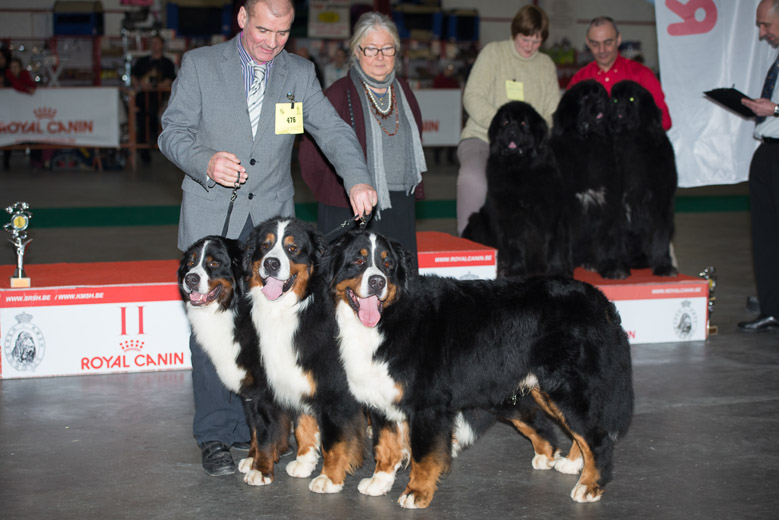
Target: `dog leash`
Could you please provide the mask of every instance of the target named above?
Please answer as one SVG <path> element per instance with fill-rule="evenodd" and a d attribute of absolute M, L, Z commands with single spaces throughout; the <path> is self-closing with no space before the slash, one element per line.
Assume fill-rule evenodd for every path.
<path fill-rule="evenodd" d="M 234 185 L 225 220 L 222 231 L 221 236 L 226 237 L 229 226 L 229 223 L 234 204 L 237 197 L 237 190 L 241 187 L 238 178 Z"/>
<path fill-rule="evenodd" d="M 361 230 L 365 229 L 370 221 L 373 214 L 371 213 L 366 216 L 361 216 L 357 219 L 350 217 L 329 232 L 324 237 L 327 243 L 332 243 L 338 238 L 350 231 L 352 228 L 356 227 Z"/>

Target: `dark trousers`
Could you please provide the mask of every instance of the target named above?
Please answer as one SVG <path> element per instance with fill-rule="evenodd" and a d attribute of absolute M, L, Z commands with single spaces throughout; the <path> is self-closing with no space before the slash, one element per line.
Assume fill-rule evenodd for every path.
<path fill-rule="evenodd" d="M 237 442 L 250 442 L 250 431 L 246 420 L 241 397 L 227 389 L 222 383 L 213 364 L 193 334 L 190 338 L 190 343 L 192 370 L 192 380 L 195 408 L 195 413 L 193 421 L 193 434 L 198 444 L 208 441 L 221 441 L 229 446 Z M 240 236 L 240 240 L 246 240 L 253 227 L 251 219 L 248 219 Z"/>
<path fill-rule="evenodd" d="M 406 249 L 413 253 L 415 269 L 417 264 L 416 219 L 415 206 L 416 202 L 414 194 L 408 195 L 403 192 L 390 191 L 391 208 L 387 210 L 382 210 L 380 219 L 373 217 L 368 226 L 369 230 L 397 240 Z M 349 218 L 354 216 L 351 208 L 343 208 L 319 203 L 318 208 L 318 219 L 317 224 L 320 231 L 327 234 Z"/>
<path fill-rule="evenodd" d="M 779 143 L 765 143 L 760 145 L 754 154 L 750 166 L 749 181 L 754 269 L 761 313 L 779 318 Z"/>

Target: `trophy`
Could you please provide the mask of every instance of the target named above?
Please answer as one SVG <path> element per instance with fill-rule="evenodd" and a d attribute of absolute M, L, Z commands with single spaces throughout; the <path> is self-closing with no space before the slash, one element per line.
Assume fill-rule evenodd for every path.
<path fill-rule="evenodd" d="M 25 202 L 16 202 L 15 204 L 6 208 L 7 212 L 12 215 L 11 222 L 4 225 L 4 229 L 13 235 L 9 240 L 15 248 L 17 256 L 17 266 L 13 275 L 10 279 L 10 288 L 26 288 L 31 286 L 30 278 L 26 276 L 23 266 L 23 259 L 26 246 L 33 240 L 27 238 L 26 231 L 28 227 L 30 219 L 32 215 L 29 211 L 29 205 Z"/>

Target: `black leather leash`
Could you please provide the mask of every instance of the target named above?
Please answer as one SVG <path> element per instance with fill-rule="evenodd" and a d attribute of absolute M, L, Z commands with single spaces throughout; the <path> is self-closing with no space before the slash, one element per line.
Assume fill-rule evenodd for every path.
<path fill-rule="evenodd" d="M 227 232 L 229 227 L 229 223 L 234 204 L 237 197 L 237 191 L 240 187 L 239 179 L 238 181 L 237 179 L 234 185 L 225 220 L 221 236 L 227 237 Z"/>
<path fill-rule="evenodd" d="M 351 217 L 347 219 L 325 235 L 325 239 L 327 243 L 331 243 L 354 228 L 365 229 L 371 219 L 373 214 L 371 213 L 366 216 L 362 216 L 357 219 Z"/>

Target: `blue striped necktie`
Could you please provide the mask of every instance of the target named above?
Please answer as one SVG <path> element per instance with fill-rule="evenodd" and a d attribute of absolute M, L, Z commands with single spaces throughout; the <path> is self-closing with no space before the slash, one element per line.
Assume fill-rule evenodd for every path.
<path fill-rule="evenodd" d="M 762 92 L 760 97 L 771 100 L 779 73 L 779 54 L 775 61 L 771 66 L 766 76 Z M 756 118 L 756 123 L 758 124 L 764 121 L 767 117 L 761 116 Z"/>
<path fill-rule="evenodd" d="M 266 65 L 255 65 L 253 66 L 254 72 L 254 77 L 253 82 L 250 88 L 247 100 L 253 138 L 256 134 L 264 95 L 265 85 L 265 77 Z"/>

